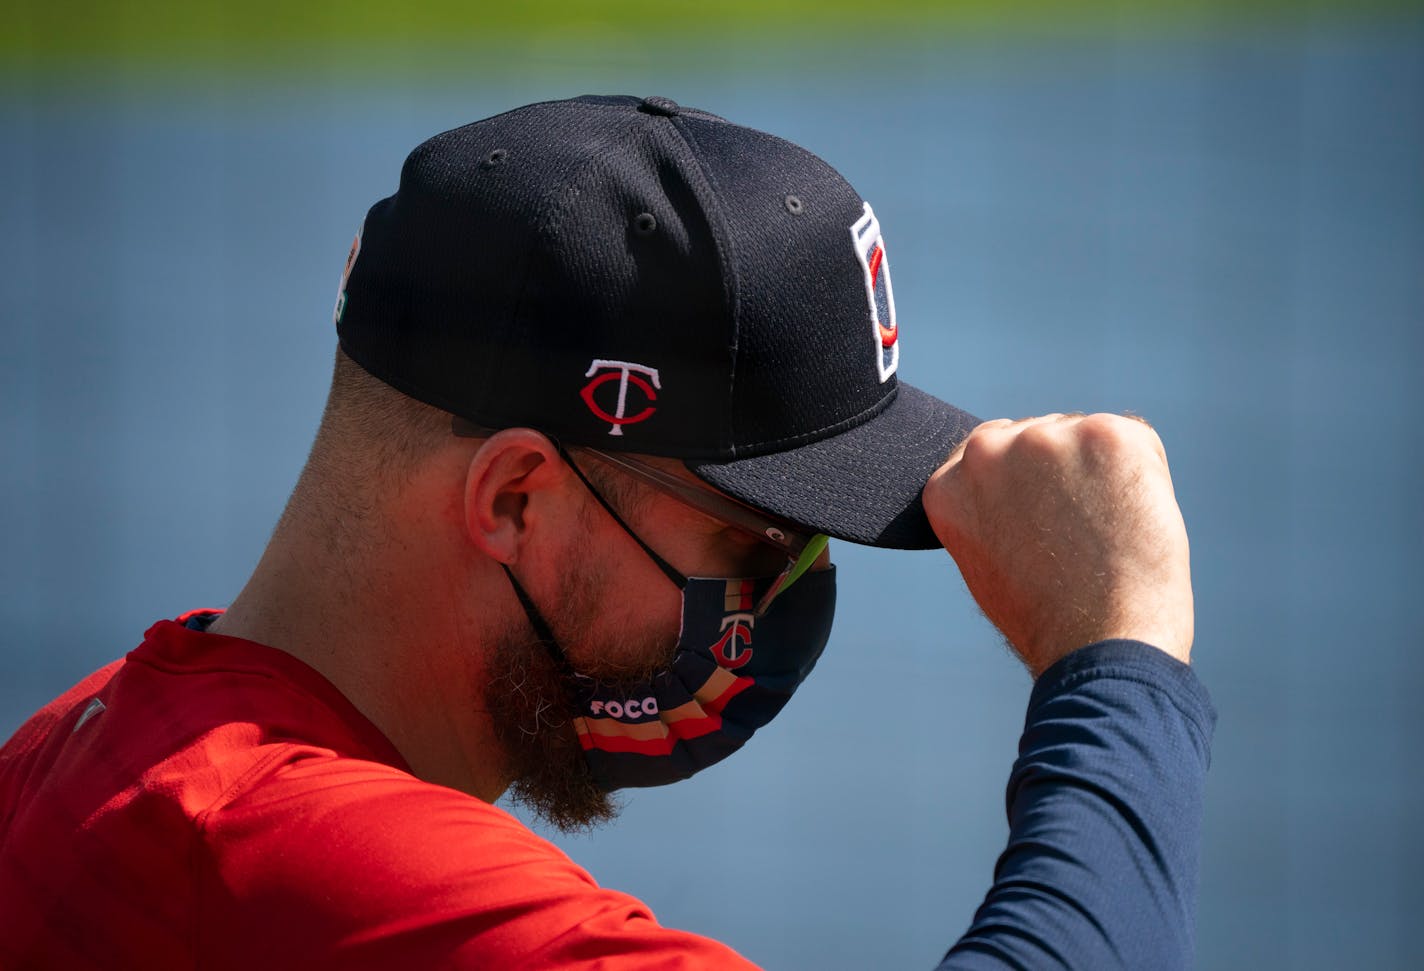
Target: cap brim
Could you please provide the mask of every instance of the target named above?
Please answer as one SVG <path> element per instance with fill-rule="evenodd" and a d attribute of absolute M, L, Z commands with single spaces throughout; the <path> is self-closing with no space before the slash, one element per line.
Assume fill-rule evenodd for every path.
<path fill-rule="evenodd" d="M 901 383 L 894 401 L 870 421 L 837 435 L 789 450 L 722 463 L 688 461 L 687 466 L 697 477 L 734 497 L 774 515 L 832 537 L 872 546 L 902 549 L 928 549 L 940 546 L 924 512 L 920 494 L 932 473 L 980 420 L 912 386 Z"/>

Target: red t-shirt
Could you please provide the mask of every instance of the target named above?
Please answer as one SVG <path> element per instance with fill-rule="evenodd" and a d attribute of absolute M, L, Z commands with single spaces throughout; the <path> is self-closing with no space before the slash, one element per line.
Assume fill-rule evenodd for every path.
<path fill-rule="evenodd" d="M 81 969 L 256 968 L 744 968 L 752 966 L 723 944 L 658 925 L 647 907 L 628 895 L 601 888 L 565 855 L 504 811 L 463 793 L 415 779 L 391 743 L 318 672 L 279 650 L 165 621 L 150 628 L 141 647 L 86 679 L 32 717 L 0 751 L 0 967 Z"/>

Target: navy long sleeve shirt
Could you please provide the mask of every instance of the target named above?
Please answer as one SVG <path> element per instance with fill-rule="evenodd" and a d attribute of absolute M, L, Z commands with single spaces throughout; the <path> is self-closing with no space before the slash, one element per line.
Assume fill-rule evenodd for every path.
<path fill-rule="evenodd" d="M 940 971 L 1061 968 L 1172 971 L 1192 965 L 1204 782 L 1216 714 L 1204 688 L 1188 666 L 1138 641 L 1103 641 L 1070 654 L 1042 674 L 1031 695 L 1022 739 L 1006 792 L 1010 838 L 997 863 L 993 885 L 968 930 L 939 964 Z"/>

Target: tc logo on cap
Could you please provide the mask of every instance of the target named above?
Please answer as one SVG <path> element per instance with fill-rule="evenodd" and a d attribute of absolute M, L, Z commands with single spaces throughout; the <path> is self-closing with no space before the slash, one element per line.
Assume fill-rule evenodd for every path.
<path fill-rule="evenodd" d="M 590 410 L 598 419 L 610 423 L 609 435 L 619 436 L 623 434 L 622 426 L 644 421 L 656 411 L 657 389 L 661 389 L 658 369 L 634 363 L 612 360 L 594 359 L 585 375 L 591 379 L 579 393 Z M 611 413 L 601 405 L 595 396 L 601 387 L 614 380 L 618 381 L 616 403 Z M 641 408 L 631 415 L 627 414 L 629 404 L 628 393 L 630 383 L 642 397 Z M 640 407 L 635 401 L 634 407 Z"/>
<path fill-rule="evenodd" d="M 865 203 L 862 217 L 850 227 L 856 253 L 864 271 L 867 298 L 869 302 L 873 347 L 879 379 L 883 384 L 897 369 L 899 352 L 897 324 L 889 268 L 879 224 L 869 203 Z"/>

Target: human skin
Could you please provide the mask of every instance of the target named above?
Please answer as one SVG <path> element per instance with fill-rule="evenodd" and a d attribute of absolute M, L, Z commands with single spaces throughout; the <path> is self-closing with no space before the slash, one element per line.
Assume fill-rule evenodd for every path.
<path fill-rule="evenodd" d="M 1068 652 L 1103 639 L 1128 638 L 1145 642 L 1189 664 L 1194 622 L 1188 540 L 1160 438 L 1145 421 L 1114 415 L 1053 414 L 1016 421 L 1001 419 L 980 424 L 929 480 L 922 496 L 932 527 L 959 567 L 969 590 L 988 619 L 1000 630 L 1035 678 Z"/>

